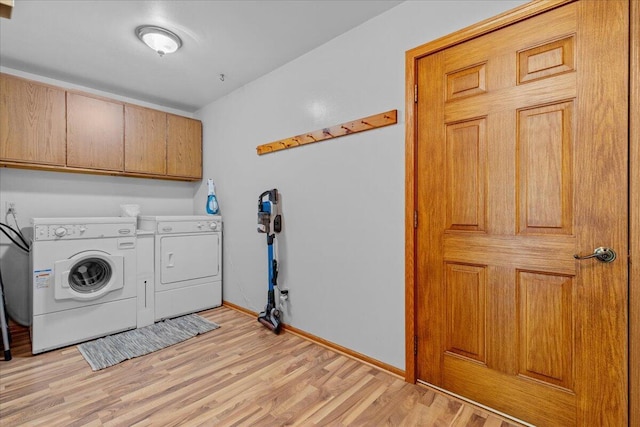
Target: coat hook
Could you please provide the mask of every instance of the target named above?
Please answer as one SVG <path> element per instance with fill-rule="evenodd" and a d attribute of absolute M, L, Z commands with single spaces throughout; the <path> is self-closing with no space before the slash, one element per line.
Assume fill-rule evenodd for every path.
<path fill-rule="evenodd" d="M 397 123 L 397 110 L 392 110 L 385 113 L 381 113 L 325 128 L 302 134 L 282 140 L 263 145 L 268 147 L 270 151 L 276 151 L 302 145 L 304 145 L 332 138 L 336 138 L 393 124 Z"/>
<path fill-rule="evenodd" d="M 224 82 L 225 80 L 225 75 L 223 74 L 219 74 L 219 77 L 220 81 Z"/>

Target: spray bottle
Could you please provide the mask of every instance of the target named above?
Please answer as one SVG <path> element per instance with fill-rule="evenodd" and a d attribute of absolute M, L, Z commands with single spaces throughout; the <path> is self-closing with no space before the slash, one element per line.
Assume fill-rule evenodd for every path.
<path fill-rule="evenodd" d="M 208 214 L 215 215 L 219 213 L 219 207 L 217 199 L 215 193 L 215 186 L 212 178 L 207 180 L 208 190 L 208 194 L 206 207 L 206 211 Z"/>

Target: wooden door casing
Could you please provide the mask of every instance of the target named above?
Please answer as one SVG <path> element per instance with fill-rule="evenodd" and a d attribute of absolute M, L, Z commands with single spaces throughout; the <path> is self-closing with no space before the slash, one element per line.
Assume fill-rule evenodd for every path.
<path fill-rule="evenodd" d="M 470 48 L 433 49 L 426 55 L 408 54 L 408 74 L 419 86 L 415 117 L 407 117 L 407 171 L 415 171 L 416 184 L 407 180 L 407 218 L 417 215 L 418 234 L 407 228 L 407 247 L 417 247 L 417 254 L 407 257 L 407 380 L 419 378 L 538 424 L 616 425 L 626 417 L 626 257 L 614 265 L 578 263 L 570 257 L 574 252 L 587 253 L 606 242 L 625 255 L 627 251 L 626 221 L 628 217 L 626 195 L 611 197 L 627 181 L 626 172 L 626 71 L 628 2 L 578 2 L 530 20 L 539 21 L 538 30 L 527 30 L 524 25 L 513 25 L 490 36 L 493 40 L 484 47 L 482 37 L 467 42 Z M 418 358 L 431 361 L 428 365 L 415 364 L 410 355 L 412 332 L 419 337 Z M 538 390 L 554 408 L 545 408 L 530 395 Z M 607 407 L 598 406 L 592 388 L 607 395 Z M 606 269 L 613 284 L 596 287 Z M 421 240 L 424 229 L 447 229 Z M 444 141 L 416 149 L 414 138 L 418 141 Z M 414 287 L 412 282 L 428 280 L 437 287 Z M 444 94 L 445 102 L 435 101 L 428 93 Z M 510 71 L 503 76 L 492 75 L 503 66 Z M 524 410 L 505 401 L 525 401 Z M 411 310 L 415 300 L 417 313 L 428 312 L 425 320 Z M 595 43 L 594 60 L 585 54 Z M 421 182 L 420 172 L 427 164 L 427 173 Z M 574 159 L 572 152 L 580 143 L 580 151 Z M 498 373 L 486 375 L 487 366 Z M 493 394 L 494 404 L 483 398 Z M 611 44 L 596 43 L 608 37 Z M 579 205 L 587 199 L 593 204 Z"/>
<path fill-rule="evenodd" d="M 630 284 L 629 288 L 630 304 L 629 333 L 630 351 L 629 355 L 630 377 L 630 413 L 629 426 L 640 426 L 640 362 L 640 289 L 638 285 L 640 281 L 640 1 L 631 1 L 630 22 L 630 117 L 630 214 L 631 218 L 630 227 Z"/>

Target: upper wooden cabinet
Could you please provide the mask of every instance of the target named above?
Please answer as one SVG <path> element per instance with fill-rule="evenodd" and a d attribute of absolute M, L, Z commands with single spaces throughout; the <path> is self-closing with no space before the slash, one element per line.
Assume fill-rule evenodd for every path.
<path fill-rule="evenodd" d="M 173 176 L 202 179 L 202 124 L 200 121 L 170 114 L 167 114 L 167 174 Z"/>
<path fill-rule="evenodd" d="M 116 171 L 122 171 L 124 167 L 124 130 L 123 115 L 124 108 L 123 104 L 72 92 L 67 92 L 67 166 Z"/>
<path fill-rule="evenodd" d="M 187 181 L 199 180 L 202 176 L 202 125 L 200 121 L 81 92 L 64 89 L 0 73 L 0 167 L 8 167 L 156 178 Z"/>
<path fill-rule="evenodd" d="M 0 159 L 9 161 L 22 162 L 32 162 L 53 165 L 65 165 L 65 144 L 66 136 L 65 113 L 65 90 L 0 73 Z"/>
<path fill-rule="evenodd" d="M 11 17 L 12 12 L 14 4 L 14 0 L 0 0 L 0 17 L 10 19 Z"/>
<path fill-rule="evenodd" d="M 146 108 L 129 105 L 125 105 L 125 171 L 166 175 L 166 156 L 167 114 L 163 112 Z"/>

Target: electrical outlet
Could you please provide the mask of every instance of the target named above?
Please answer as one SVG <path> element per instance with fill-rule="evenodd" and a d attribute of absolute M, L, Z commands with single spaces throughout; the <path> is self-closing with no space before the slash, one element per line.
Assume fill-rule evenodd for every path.
<path fill-rule="evenodd" d="M 6 205 L 5 210 L 6 213 L 11 213 L 16 214 L 16 203 L 12 201 L 7 201 L 5 205 Z"/>

